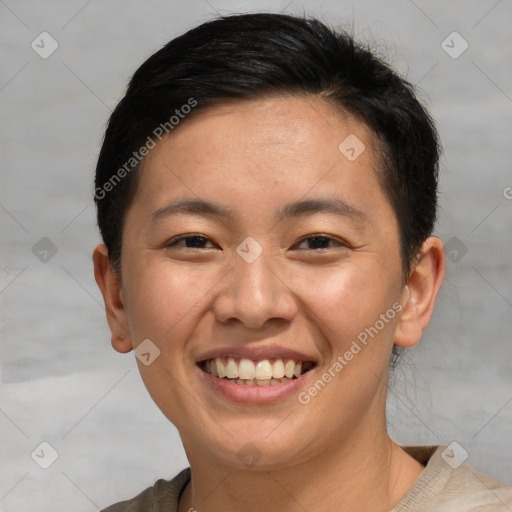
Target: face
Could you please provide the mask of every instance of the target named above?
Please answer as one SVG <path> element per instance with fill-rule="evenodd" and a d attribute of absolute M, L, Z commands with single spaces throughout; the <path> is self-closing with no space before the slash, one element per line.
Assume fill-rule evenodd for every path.
<path fill-rule="evenodd" d="M 372 135 L 362 123 L 337 111 L 319 98 L 280 97 L 223 104 L 188 120 L 150 152 L 144 163 L 138 192 L 126 216 L 123 237 L 120 298 L 122 306 L 116 315 L 129 336 L 119 347 L 137 347 L 142 341 L 147 365 L 137 361 L 146 387 L 160 409 L 178 428 L 190 459 L 201 456 L 232 466 L 243 466 L 245 455 L 257 457 L 261 468 L 286 467 L 361 435 L 370 435 L 385 425 L 386 377 L 403 295 L 398 227 L 395 215 L 378 182 L 379 162 Z"/>

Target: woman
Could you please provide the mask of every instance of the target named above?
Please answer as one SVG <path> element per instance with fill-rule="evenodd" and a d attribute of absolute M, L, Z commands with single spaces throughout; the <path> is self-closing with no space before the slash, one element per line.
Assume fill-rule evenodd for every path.
<path fill-rule="evenodd" d="M 429 322 L 445 270 L 442 241 L 432 235 L 436 218 L 439 145 L 434 124 L 407 82 L 346 34 L 336 33 L 318 21 L 273 14 L 252 14 L 221 18 L 202 25 L 171 41 L 139 67 L 109 122 L 97 167 L 95 198 L 103 243 L 94 250 L 95 278 L 102 292 L 114 348 L 123 354 L 134 349 L 143 381 L 158 407 L 178 429 L 191 466 L 171 481 L 161 480 L 135 498 L 109 507 L 107 511 L 327 510 L 348 511 L 507 511 L 512 505 L 512 490 L 465 464 L 462 446 L 401 448 L 387 436 L 385 408 L 388 370 L 401 348 L 416 345 Z"/>

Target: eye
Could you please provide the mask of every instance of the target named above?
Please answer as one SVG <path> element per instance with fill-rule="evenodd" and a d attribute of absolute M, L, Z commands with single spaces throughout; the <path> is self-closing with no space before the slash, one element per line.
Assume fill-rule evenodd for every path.
<path fill-rule="evenodd" d="M 299 250 L 307 250 L 326 249 L 338 247 L 347 247 L 347 244 L 329 236 L 323 235 L 314 235 L 306 237 L 299 241 L 296 245 Z"/>
<path fill-rule="evenodd" d="M 165 246 L 167 248 L 177 247 L 186 248 L 198 249 L 207 248 L 205 249 L 215 248 L 215 245 L 207 238 L 201 235 L 197 234 L 193 234 L 187 235 L 180 236 L 169 241 Z M 210 244 L 210 247 L 205 246 L 206 244 Z"/>

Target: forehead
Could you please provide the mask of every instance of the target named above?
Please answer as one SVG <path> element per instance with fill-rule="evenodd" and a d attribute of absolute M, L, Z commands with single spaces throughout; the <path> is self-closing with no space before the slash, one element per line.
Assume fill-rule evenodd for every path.
<path fill-rule="evenodd" d="M 226 152 L 236 147 L 237 151 L 245 151 L 248 156 L 256 157 L 264 150 L 263 156 L 276 156 L 283 154 L 292 161 L 308 157 L 315 158 L 317 164 L 320 156 L 340 156 L 339 145 L 345 135 L 356 134 L 365 141 L 368 149 L 367 158 L 373 153 L 374 137 L 366 125 L 331 102 L 316 96 L 295 96 L 289 95 L 230 101 L 200 111 L 184 124 L 176 134 L 176 146 L 181 139 L 196 137 L 196 141 L 203 147 L 210 145 L 219 148 L 224 147 Z M 207 134 L 207 137 L 197 140 Z M 330 149 L 326 155 L 325 149 Z"/>
<path fill-rule="evenodd" d="M 201 186 L 203 192 L 224 186 L 224 191 L 231 187 L 259 192 L 263 189 L 270 191 L 279 183 L 280 192 L 287 190 L 292 193 L 307 192 L 307 187 L 324 186 L 332 187 L 343 178 L 345 190 L 352 183 L 374 187 L 378 185 L 377 173 L 380 159 L 376 150 L 375 137 L 366 125 L 319 97 L 280 96 L 253 100 L 231 101 L 206 109 L 183 121 L 181 125 L 151 151 L 142 164 L 140 186 L 143 192 L 150 190 L 153 195 L 166 195 L 164 181 L 182 188 L 181 178 L 191 186 Z"/>

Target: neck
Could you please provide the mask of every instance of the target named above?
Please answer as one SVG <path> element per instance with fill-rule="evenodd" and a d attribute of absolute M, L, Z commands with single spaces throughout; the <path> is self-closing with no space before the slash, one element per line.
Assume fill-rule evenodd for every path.
<path fill-rule="evenodd" d="M 359 432 L 335 446 L 330 446 L 328 450 L 291 467 L 267 471 L 257 471 L 256 466 L 250 469 L 238 470 L 205 459 L 204 455 L 195 457 L 188 449 L 192 478 L 181 498 L 179 512 L 191 510 L 214 512 L 257 511 L 277 512 L 292 507 L 304 510 L 349 512 L 355 510 L 362 512 L 389 511 L 396 505 L 413 484 L 424 468 L 390 439 L 384 427 L 383 432 Z"/>

